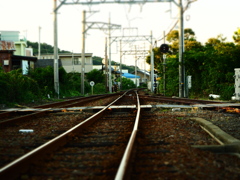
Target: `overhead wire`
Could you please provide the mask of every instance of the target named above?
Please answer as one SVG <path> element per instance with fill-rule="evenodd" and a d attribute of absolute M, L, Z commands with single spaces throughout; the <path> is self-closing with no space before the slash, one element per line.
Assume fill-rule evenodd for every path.
<path fill-rule="evenodd" d="M 161 41 L 166 37 L 167 37 L 170 32 L 174 29 L 179 21 L 179 19 L 177 19 L 175 23 L 173 25 L 171 29 L 166 33 L 164 34 L 166 35 L 161 38 L 156 41 Z M 193 1 L 188 1 L 186 5 L 183 10 L 183 13 L 187 10 L 192 2 L 195 2 Z"/>

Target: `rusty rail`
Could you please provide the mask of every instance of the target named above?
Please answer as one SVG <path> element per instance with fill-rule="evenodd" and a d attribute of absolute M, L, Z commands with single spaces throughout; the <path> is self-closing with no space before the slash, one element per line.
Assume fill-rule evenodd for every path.
<path fill-rule="evenodd" d="M 177 103 L 189 105 L 196 104 L 222 104 L 223 102 L 218 101 L 202 100 L 195 99 L 181 98 L 168 97 L 160 96 L 141 95 L 139 97 L 142 99 L 146 99 L 154 101 L 162 102 Z"/>
<path fill-rule="evenodd" d="M 82 103 L 88 102 L 100 99 L 104 97 L 109 97 L 113 95 L 111 94 L 107 94 L 109 95 L 104 95 L 98 96 L 100 95 L 93 96 L 92 95 L 90 100 L 89 101 L 89 97 L 83 97 L 75 99 L 68 100 L 66 101 L 53 103 L 44 105 L 36 106 L 33 108 L 44 108 L 57 107 L 61 106 L 62 107 L 69 107 L 78 106 Z M 27 121 L 34 118 L 35 117 L 39 117 L 44 115 L 47 113 L 48 109 L 45 109 L 39 112 L 36 112 L 19 117 L 16 117 L 9 119 L 1 121 L 0 124 L 1 127 L 10 125 L 13 123 L 15 123 L 21 121 Z M 16 113 L 14 112 L 3 112 L 5 113 L 0 113 L 0 118 L 9 117 L 11 113 Z M 122 91 L 121 93 L 117 93 L 114 95 L 119 94 L 119 95 L 123 94 Z"/>
<path fill-rule="evenodd" d="M 34 150 L 33 150 L 21 157 L 12 162 L 0 169 L 0 179 L 13 179 L 17 177 L 20 173 L 26 171 L 30 164 L 37 161 L 39 159 L 41 159 L 49 153 L 50 153 L 55 150 L 64 145 L 75 135 L 104 115 L 108 110 L 109 107 L 123 97 L 127 92 L 126 92 L 121 96 L 120 96 L 108 105 L 98 112 L 85 120 L 62 134 L 42 145 Z"/>
<path fill-rule="evenodd" d="M 139 98 L 137 92 L 135 92 L 137 97 L 137 115 L 135 121 L 134 127 L 130 138 L 128 144 L 126 148 L 122 159 L 116 175 L 115 178 L 115 180 L 120 180 L 125 179 L 127 175 L 127 171 L 130 161 L 130 160 L 132 153 L 133 148 L 137 134 L 138 127 L 140 116 L 140 112 L 141 110 Z"/>

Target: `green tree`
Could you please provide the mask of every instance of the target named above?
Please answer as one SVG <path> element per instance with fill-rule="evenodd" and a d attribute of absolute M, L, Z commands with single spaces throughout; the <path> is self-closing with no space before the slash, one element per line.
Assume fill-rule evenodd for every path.
<path fill-rule="evenodd" d="M 122 90 L 126 90 L 135 88 L 136 87 L 133 81 L 127 78 L 124 78 L 123 76 L 122 81 Z M 119 81 L 119 80 L 120 79 L 116 80 Z"/>
<path fill-rule="evenodd" d="M 196 41 L 195 33 L 191 28 L 187 28 L 185 29 L 184 30 L 184 40 L 192 41 Z"/>
<path fill-rule="evenodd" d="M 195 32 L 190 28 L 186 28 L 185 30 L 184 28 L 184 40 L 191 40 L 195 41 L 196 40 L 195 36 Z M 169 41 L 171 43 L 175 41 L 178 41 L 179 39 L 179 32 L 178 30 L 174 30 L 170 32 L 167 36 L 167 41 Z"/>
<path fill-rule="evenodd" d="M 178 41 L 179 39 L 179 35 L 178 30 L 172 30 L 167 36 L 166 40 L 171 43 L 175 41 Z"/>
<path fill-rule="evenodd" d="M 235 30 L 233 37 L 232 37 L 235 43 L 239 45 L 240 45 L 240 28 L 238 28 L 236 32 Z"/>
<path fill-rule="evenodd" d="M 93 65 L 102 65 L 102 62 L 103 58 L 97 56 L 93 56 L 92 58 L 93 62 Z"/>
<path fill-rule="evenodd" d="M 46 43 L 40 43 L 41 46 L 41 54 L 53 54 L 54 52 L 54 47 Z M 36 55 L 38 54 L 38 49 L 39 43 L 37 42 L 35 42 L 27 41 L 28 47 L 32 47 L 33 49 L 33 54 Z M 60 50 L 58 47 L 58 52 L 61 53 L 70 53 L 70 51 Z"/>
<path fill-rule="evenodd" d="M 87 77 L 88 82 L 93 81 L 96 83 L 94 84 L 100 83 L 104 83 L 105 78 L 104 80 L 104 74 L 102 73 L 103 72 L 96 69 L 93 69 L 93 70 L 89 72 L 86 74 L 86 79 Z"/>
<path fill-rule="evenodd" d="M 163 62 L 163 57 L 162 59 L 163 53 L 161 53 L 158 47 L 154 47 L 156 48 L 153 48 L 154 56 L 154 68 L 157 69 L 161 68 L 163 66 L 161 66 Z M 150 55 L 148 56 L 146 58 L 146 63 L 151 64 L 151 57 Z M 148 53 L 150 54 L 150 52 Z"/>
<path fill-rule="evenodd" d="M 194 32 L 191 30 L 187 30 L 185 35 L 185 39 L 184 43 L 185 47 L 184 58 L 184 63 L 186 72 L 186 76 L 191 74 L 192 78 L 192 88 L 190 91 L 190 96 L 199 97 L 207 97 L 211 93 L 219 94 L 223 99 L 230 99 L 233 93 L 234 85 L 234 68 L 240 67 L 240 46 L 230 42 L 226 42 L 226 38 L 222 35 L 218 35 L 216 38 L 211 38 L 203 45 L 196 40 Z M 169 96 L 178 95 L 179 84 L 178 79 L 179 74 L 178 49 L 178 31 L 174 31 L 169 34 L 168 40 L 170 41 L 170 45 L 171 51 L 167 54 L 166 67 L 166 80 L 167 90 L 166 94 Z M 163 62 L 161 52 L 160 54 L 157 47 L 154 51 L 154 55 L 155 61 L 154 68 L 158 70 L 160 78 L 159 82 L 160 84 L 160 90 L 162 89 L 163 79 L 163 75 L 162 66 Z M 150 63 L 150 55 L 146 59 L 147 62 Z"/>
<path fill-rule="evenodd" d="M 192 48 L 200 48 L 202 46 L 201 43 L 196 41 L 195 33 L 191 28 L 188 28 L 184 29 L 184 44 L 185 50 L 188 50 Z M 178 30 L 172 30 L 167 36 L 167 41 L 169 41 L 170 45 L 170 49 L 173 54 L 177 54 L 178 53 L 179 45 L 179 34 Z"/>
<path fill-rule="evenodd" d="M 234 43 L 225 42 L 226 38 L 219 34 L 216 38 L 210 38 L 202 48 L 194 48 L 185 52 L 184 54 L 185 64 L 187 74 L 192 75 L 192 87 L 191 92 L 194 92 L 194 95 L 197 96 L 199 95 L 207 97 L 209 93 L 220 94 L 222 98 L 228 98 L 233 94 L 233 90 L 232 92 L 234 81 L 233 76 L 234 72 L 234 68 L 239 67 L 240 64 L 238 59 L 240 58 L 239 51 L 240 50 L 238 46 L 234 45 Z"/>

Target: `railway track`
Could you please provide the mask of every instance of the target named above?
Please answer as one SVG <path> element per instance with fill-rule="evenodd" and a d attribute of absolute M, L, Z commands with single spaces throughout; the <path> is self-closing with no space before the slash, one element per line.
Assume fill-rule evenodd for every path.
<path fill-rule="evenodd" d="M 84 97 L 73 99 L 69 99 L 71 100 L 57 102 L 49 104 L 41 105 L 30 108 L 13 108 L 6 110 L 2 110 L 2 113 L 0 113 L 0 126 L 3 126 L 10 125 L 15 122 L 24 121 L 26 121 L 33 118 L 34 117 L 38 117 L 46 115 L 46 114 L 50 109 L 59 107 L 63 108 L 79 106 L 91 106 L 91 103 L 97 101 L 102 104 L 100 105 L 105 105 L 113 99 L 123 93 L 121 92 L 113 95 L 112 94 L 100 95 L 93 96 L 89 97 Z M 102 103 L 104 100 L 105 104 Z"/>
<path fill-rule="evenodd" d="M 25 169 L 25 166 L 21 163 L 29 165 L 32 161 L 39 160 L 39 158 L 43 158 L 43 154 L 49 153 L 52 149 L 56 149 L 60 146 L 66 144 L 68 139 L 70 139 L 74 138 L 79 131 L 80 131 L 90 124 L 91 124 L 110 110 L 108 109 L 110 105 L 115 104 L 113 103 L 120 99 L 119 96 L 117 99 L 102 109 L 102 110 L 83 121 L 79 124 L 70 129 L 64 133 L 61 134 L 55 138 L 47 142 L 39 147 L 36 148 L 39 150 L 34 150 L 34 149 L 16 160 L 8 165 L 2 168 L 0 172 L 0 176 L 4 177 L 5 178 L 11 178 L 11 175 L 16 174 L 20 175 L 17 172 L 21 173 L 22 169 Z M 128 97 L 126 100 L 130 100 Z"/>
<path fill-rule="evenodd" d="M 196 104 L 211 104 L 215 103 L 217 104 L 221 104 L 224 102 L 216 101 L 200 100 L 194 99 L 190 99 L 174 97 L 172 99 L 172 97 L 156 96 L 144 95 L 140 95 L 140 98 L 144 100 L 148 100 L 153 101 L 168 103 L 183 104 L 187 105 Z"/>
<path fill-rule="evenodd" d="M 207 178 L 210 179 L 219 179 L 231 175 L 232 179 L 236 179 L 240 176 L 238 172 L 233 172 L 240 164 L 239 160 L 232 156 L 214 154 L 194 148 L 191 146 L 212 145 L 219 144 L 205 132 L 201 128 L 197 123 L 189 118 L 185 119 L 183 115 L 169 113 L 162 111 L 148 111 L 139 103 L 145 100 L 140 98 L 136 92 L 128 92 L 121 96 L 117 95 L 117 98 L 96 113 L 92 112 L 87 114 L 81 114 L 84 112 L 71 112 L 67 116 L 62 113 L 52 113 L 51 118 L 58 116 L 66 119 L 59 124 L 69 124 L 65 128 L 52 130 L 57 131 L 49 136 L 45 134 L 38 144 L 33 145 L 27 152 L 17 159 L 13 160 L 6 165 L 2 165 L 0 172 L 0 179 L 15 179 L 19 178 L 26 179 L 102 179 L 171 179 L 190 179 L 194 176 L 197 179 Z M 33 135 L 30 134 L 24 134 L 23 141 Z M 71 123 L 73 116 L 77 120 L 73 123 Z M 1 149 L 1 159 L 4 153 Z M 8 156 L 8 152 L 3 156 Z M 208 163 L 208 167 L 204 166 Z M 54 121 L 55 124 L 59 123 Z"/>

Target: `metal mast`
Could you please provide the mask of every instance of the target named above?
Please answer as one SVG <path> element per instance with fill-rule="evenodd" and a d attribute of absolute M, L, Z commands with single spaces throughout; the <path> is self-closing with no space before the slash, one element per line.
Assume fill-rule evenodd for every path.
<path fill-rule="evenodd" d="M 109 31 L 108 30 L 109 35 L 108 33 L 109 37 L 108 35 L 109 43 L 109 48 L 108 46 L 109 54 L 109 92 L 112 93 L 112 77 L 111 73 L 112 75 L 111 62 L 111 30 L 110 26 L 111 22 L 110 24 L 111 19 L 110 18 L 110 14 L 109 16 L 109 27 L 108 25 Z"/>
<path fill-rule="evenodd" d="M 58 61 L 58 40 L 57 23 L 57 0 L 54 0 L 54 6 L 53 10 L 54 16 L 54 84 L 55 92 L 57 93 L 58 99 L 59 97 L 59 78 Z"/>
<path fill-rule="evenodd" d="M 86 16 L 86 11 L 83 11 L 82 17 L 83 15 L 82 28 L 82 47 L 81 62 L 81 94 L 84 95 L 84 84 L 85 68 L 85 32 Z"/>
<path fill-rule="evenodd" d="M 38 51 L 38 59 L 40 59 L 40 58 L 41 52 L 40 54 L 41 48 L 40 40 L 41 34 L 41 27 L 39 25 L 39 38 Z"/>
<path fill-rule="evenodd" d="M 179 0 L 179 97 L 185 97 L 186 94 L 185 89 L 185 69 L 183 56 L 184 48 L 184 40 L 183 35 L 184 37 L 183 19 L 183 11 L 182 0 Z"/>
<path fill-rule="evenodd" d="M 151 33 L 151 48 L 150 46 L 151 50 L 151 54 L 150 58 L 152 59 L 150 59 L 151 65 L 151 74 L 150 72 L 151 76 L 151 92 L 154 92 L 154 51 L 153 50 L 154 46 L 153 48 L 152 35 L 152 31 Z"/>

